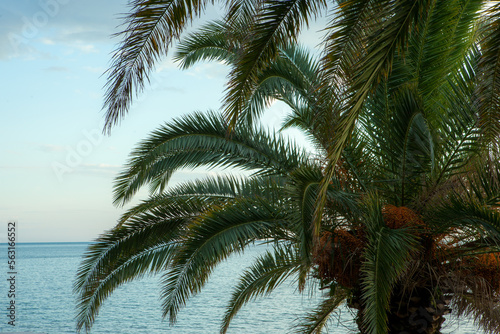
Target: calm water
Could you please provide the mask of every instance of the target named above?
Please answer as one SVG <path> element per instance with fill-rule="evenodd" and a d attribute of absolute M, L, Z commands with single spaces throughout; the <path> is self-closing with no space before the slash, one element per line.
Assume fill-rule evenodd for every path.
<path fill-rule="evenodd" d="M 16 319 L 16 327 L 8 326 L 7 309 L 10 298 L 6 297 L 9 289 L 8 282 L 6 245 L 0 245 L 0 256 L 2 260 L 0 275 L 0 332 L 34 332 L 55 334 L 66 333 L 75 333 L 74 318 L 75 312 L 72 285 L 76 270 L 87 245 L 83 243 L 51 243 L 47 244 L 17 244 Z M 177 325 L 170 327 L 167 321 L 162 320 L 158 295 L 158 277 L 151 277 L 129 283 L 119 288 L 104 304 L 91 333 L 172 333 L 203 334 L 218 333 L 220 321 L 231 292 L 231 287 L 236 281 L 239 273 L 263 250 L 263 246 L 252 248 L 241 256 L 236 256 L 220 266 L 202 292 L 188 301 L 188 305 L 179 313 Z M 314 305 L 308 295 L 303 296 L 295 292 L 295 286 L 284 285 L 268 297 L 260 298 L 244 307 L 233 321 L 229 333 L 238 334 L 291 333 L 290 326 L 297 317 Z M 351 314 L 344 309 L 329 328 L 329 333 L 355 333 Z M 476 334 L 479 332 L 469 322 L 448 320 L 445 333 Z"/>

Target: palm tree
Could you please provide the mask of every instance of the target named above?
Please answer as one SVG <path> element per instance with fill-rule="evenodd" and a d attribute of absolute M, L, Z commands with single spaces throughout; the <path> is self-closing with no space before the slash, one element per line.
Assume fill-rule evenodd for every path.
<path fill-rule="evenodd" d="M 311 217 L 324 162 L 298 148 L 291 142 L 257 129 L 249 122 L 244 122 L 235 127 L 230 141 L 227 136 L 228 126 L 219 114 L 211 112 L 206 114 L 196 113 L 171 122 L 160 128 L 134 150 L 128 167 L 115 181 L 115 204 L 121 205 L 129 201 L 141 186 L 149 184 L 153 193 L 149 199 L 125 213 L 115 228 L 102 235 L 89 249 L 77 275 L 75 286 L 79 299 L 78 329 L 90 329 L 102 302 L 119 285 L 146 274 L 164 273 L 162 297 L 165 316 L 174 322 L 180 309 L 191 295 L 197 292 L 204 284 L 213 268 L 232 253 L 242 251 L 256 240 L 269 240 L 273 242 L 273 250 L 263 255 L 248 272 L 258 281 L 251 290 L 245 287 L 234 298 L 224 320 L 223 331 L 227 331 L 230 321 L 242 305 L 257 295 L 270 291 L 290 276 L 295 276 L 302 291 L 312 267 L 312 237 L 310 227 Z M 300 106 L 307 102 L 298 102 L 303 97 L 312 98 L 311 93 L 324 79 L 317 75 L 319 67 L 304 50 L 289 48 L 283 51 L 283 57 L 262 76 L 260 88 L 249 103 L 248 115 L 260 115 L 270 98 L 279 98 L 297 107 L 295 115 L 288 120 L 289 126 L 298 125 L 307 128 L 311 126 Z M 249 177 L 212 177 L 182 184 L 172 189 L 165 188 L 171 176 L 178 168 L 209 166 L 234 167 L 252 171 Z M 219 53 L 221 60 L 231 61 L 233 46 L 227 43 L 219 48 L 212 48 L 212 55 L 202 51 L 190 53 L 190 39 L 178 54 L 186 67 L 208 56 L 211 60 Z M 329 194 L 345 207 L 342 211 L 346 215 L 355 210 L 355 193 L 332 189 Z M 214 31 L 220 31 L 220 24 L 215 23 L 206 30 L 212 41 L 216 38 Z M 280 73 L 293 81 L 288 83 L 278 78 Z M 237 40 L 236 34 L 234 39 L 218 39 L 222 43 Z M 326 143 L 322 140 L 317 142 L 319 149 Z"/>
<path fill-rule="evenodd" d="M 340 131 L 334 155 L 338 157 L 347 140 L 366 98 L 382 79 L 391 73 L 395 57 L 409 54 L 408 43 L 417 30 L 431 39 L 443 40 L 443 36 L 466 38 L 481 46 L 479 66 L 483 85 L 479 89 L 490 98 L 481 100 L 482 127 L 496 137 L 499 133 L 495 120 L 498 120 L 498 90 L 500 77 L 498 69 L 500 29 L 500 5 L 494 1 L 478 0 L 458 0 L 454 1 L 434 0 L 382 0 L 326 1 L 294 0 L 284 1 L 262 0 L 231 0 L 223 2 L 227 11 L 223 20 L 230 25 L 242 19 L 248 27 L 246 37 L 240 41 L 242 52 L 235 57 L 236 65 L 230 75 L 225 105 L 225 115 L 234 123 L 258 83 L 258 74 L 269 62 L 277 57 L 280 47 L 296 41 L 301 31 L 316 17 L 330 15 L 331 20 L 325 28 L 323 68 L 333 77 L 349 77 L 352 81 L 348 103 L 344 107 L 349 114 L 338 128 L 346 127 L 348 131 Z M 135 0 L 125 21 L 126 27 L 121 34 L 123 41 L 115 53 L 113 64 L 109 70 L 105 107 L 107 111 L 105 128 L 109 131 L 128 110 L 134 94 L 142 90 L 156 61 L 167 53 L 172 42 L 178 39 L 187 25 L 197 16 L 201 16 L 207 5 L 216 1 L 144 0 Z M 435 44 L 443 55 L 455 55 L 460 62 L 459 53 L 455 53 L 455 45 L 448 42 L 441 45 Z M 422 56 L 431 61 L 423 52 Z M 431 22 L 435 27 L 429 29 Z"/>
<path fill-rule="evenodd" d="M 478 89 L 481 52 L 471 40 L 459 35 L 452 42 L 450 35 L 429 39 L 422 26 L 410 37 L 407 55 L 394 57 L 391 74 L 379 82 L 362 107 L 350 141 L 332 170 L 327 168 L 334 130 L 344 119 L 344 110 L 352 81 L 335 79 L 300 48 L 280 46 L 276 59 L 258 73 L 256 86 L 241 113 L 251 119 L 260 114 L 269 99 L 280 99 L 292 108 L 285 125 L 302 128 L 318 149 L 315 155 L 305 153 L 279 138 L 258 130 L 249 121 L 234 125 L 230 141 L 227 135 L 230 126 L 215 114 L 197 114 L 173 121 L 155 132 L 134 151 L 127 169 L 117 178 L 115 190 L 116 204 L 125 203 L 143 185 L 149 184 L 155 192 L 149 199 L 126 213 L 115 229 L 104 234 L 89 250 L 80 268 L 75 287 L 80 299 L 78 326 L 90 328 L 102 301 L 119 284 L 148 273 L 163 272 L 162 293 L 164 315 L 175 321 L 178 312 L 190 296 L 200 290 L 215 266 L 232 253 L 240 251 L 257 240 L 271 240 L 276 247 L 262 256 L 244 274 L 235 290 L 222 325 L 222 332 L 226 331 L 231 320 L 244 303 L 271 291 L 287 277 L 295 277 L 300 290 L 308 280 L 319 280 L 328 293 L 320 305 L 304 318 L 297 331 L 308 333 L 320 333 L 332 312 L 344 302 L 357 311 L 357 322 L 361 333 L 438 333 L 450 306 L 459 315 L 472 315 L 484 330 L 494 333 L 500 329 L 500 316 L 497 302 L 500 291 L 499 249 L 500 217 L 497 208 L 500 192 L 500 171 L 495 142 L 487 139 L 481 122 Z M 238 26 L 216 21 L 188 39 L 181 47 L 179 57 L 186 67 L 202 59 L 220 59 L 237 68 L 242 33 Z M 178 168 L 216 165 L 237 167 L 253 171 L 249 178 L 209 178 L 168 189 L 168 180 Z M 320 224 L 312 225 L 317 195 L 326 174 L 326 200 Z M 461 62 L 431 44 L 452 43 Z M 431 31 L 442 21 L 434 17 L 425 28 Z"/>
<path fill-rule="evenodd" d="M 299 244 L 307 248 L 307 242 L 298 242 L 300 238 L 309 239 L 307 230 L 301 230 L 296 221 L 304 218 L 291 209 L 297 199 L 288 197 L 289 187 L 295 187 L 294 192 L 299 193 L 307 177 L 319 182 L 322 172 L 308 160 L 306 153 L 280 138 L 248 126 L 235 127 L 231 141 L 227 139 L 227 126 L 222 122 L 219 114 L 211 112 L 206 114 L 196 113 L 173 121 L 157 130 L 135 150 L 128 167 L 116 180 L 115 197 L 117 204 L 127 201 L 141 185 L 148 184 L 155 188 L 165 185 L 170 177 L 178 168 L 201 166 L 231 166 L 253 171 L 250 177 L 219 176 L 188 182 L 156 193 L 124 214 L 117 226 L 104 234 L 90 246 L 78 272 L 75 289 L 79 297 L 78 331 L 84 327 L 89 330 L 103 300 L 118 286 L 132 279 L 151 273 L 162 273 L 162 295 L 164 315 L 174 322 L 179 310 L 191 295 L 199 291 L 207 280 L 214 267 L 234 252 L 240 252 L 258 240 L 271 240 L 275 242 L 274 251 L 259 259 L 267 266 L 271 260 L 279 263 L 267 277 L 267 283 L 272 285 L 295 273 L 300 273 L 303 282 L 310 266 L 310 250 L 295 248 Z M 313 196 L 306 190 L 307 198 Z M 308 257 L 300 256 L 302 250 Z"/>
<path fill-rule="evenodd" d="M 315 217 L 317 235 L 326 201 L 328 183 L 355 128 L 359 117 L 372 92 L 393 72 L 395 61 L 408 55 L 420 55 L 423 75 L 439 68 L 439 62 L 450 57 L 448 64 L 461 64 L 464 56 L 463 45 L 478 47 L 477 76 L 477 98 L 479 125 L 487 141 L 496 141 L 500 133 L 499 121 L 500 53 L 500 5 L 496 1 L 478 0 L 355 0 L 351 1 L 303 0 L 231 0 L 222 2 L 225 6 L 224 22 L 230 26 L 243 21 L 247 28 L 246 34 L 239 42 L 241 52 L 235 55 L 224 100 L 224 117 L 233 127 L 246 108 L 247 102 L 259 85 L 259 76 L 269 63 L 279 58 L 279 50 L 289 44 L 296 42 L 302 30 L 318 16 L 329 16 L 330 20 L 324 29 L 322 70 L 326 72 L 330 82 L 341 80 L 350 81 L 342 105 L 342 118 L 328 136 L 328 167 L 317 202 Z M 172 42 L 179 39 L 186 26 L 197 16 L 202 16 L 207 5 L 217 1 L 134 0 L 129 16 L 125 18 L 126 27 L 121 34 L 123 41 L 115 52 L 113 64 L 109 70 L 105 104 L 106 114 L 105 131 L 109 131 L 128 111 L 133 95 L 141 92 L 156 61 L 167 53 Z M 426 49 L 410 49 L 411 41 L 417 36 L 429 42 Z M 449 67 L 442 67 L 441 79 L 445 77 Z M 432 82 L 434 76 L 430 75 L 423 83 Z M 436 64 L 429 54 L 438 57 Z M 328 96 L 320 98 L 328 101 Z"/>
<path fill-rule="evenodd" d="M 172 42 L 179 39 L 187 24 L 193 21 L 193 17 L 202 15 L 207 5 L 216 1 L 200 0 L 193 1 L 167 0 L 136 0 L 131 3 L 130 13 L 125 19 L 126 28 L 121 34 L 123 40 L 113 56 L 113 63 L 108 72 L 108 80 L 105 104 L 107 110 L 105 130 L 109 131 L 128 110 L 134 94 L 142 91 L 150 73 L 159 58 L 166 55 Z M 253 0 L 231 0 L 221 2 L 226 8 L 225 21 L 228 25 L 241 20 L 253 30 L 245 39 L 240 41 L 245 50 L 237 56 L 237 64 L 247 64 L 241 67 L 241 73 L 237 73 L 240 69 L 234 66 L 232 76 L 236 82 L 236 77 L 245 77 L 238 88 L 231 88 L 227 97 L 232 96 L 234 100 L 227 99 L 227 112 L 233 104 L 236 109 L 246 103 L 246 96 L 237 97 L 239 88 L 248 91 L 254 83 L 250 83 L 248 79 L 254 80 L 258 70 L 267 64 L 269 59 L 275 55 L 277 46 L 282 45 L 285 40 L 296 39 L 302 27 L 310 18 L 326 10 L 327 1 L 314 1 L 294 0 L 281 2 Z M 241 110 L 234 110 L 235 115 Z M 248 38 L 251 34 L 254 38 Z"/>
<path fill-rule="evenodd" d="M 496 241 L 499 226 L 496 215 L 498 199 L 498 153 L 495 140 L 486 136 L 482 125 L 481 108 L 473 103 L 478 99 L 479 51 L 460 35 L 453 42 L 450 35 L 428 40 L 427 35 L 416 34 L 412 36 L 409 56 L 394 59 L 394 73 L 368 99 L 350 144 L 344 152 L 341 162 L 335 166 L 334 177 L 327 180 L 358 196 L 372 199 L 357 209 L 358 215 L 348 215 L 329 201 L 325 216 L 342 218 L 335 223 L 328 223 L 324 214 L 320 227 L 322 237 L 315 249 L 318 276 L 338 290 L 338 284 L 351 290 L 351 306 L 359 309 L 359 328 L 371 332 L 385 332 L 388 318 L 390 333 L 403 329 L 424 332 L 420 326 L 426 321 L 426 332 L 438 331 L 451 301 L 455 302 L 459 314 L 473 314 L 486 330 L 498 331 L 498 316 L 494 289 L 498 291 L 498 269 Z M 323 155 L 328 154 L 328 132 L 336 125 L 331 123 L 341 120 L 343 97 L 349 90 L 336 82 L 326 85 L 327 77 L 314 65 L 302 66 L 309 63 L 306 56 L 297 57 L 298 50 L 280 49 L 280 57 L 258 77 L 259 86 L 252 95 L 246 113 L 255 114 L 253 100 L 263 100 L 262 91 L 289 104 L 293 112 L 286 125 L 297 125 L 307 132 Z M 195 34 L 182 45 L 179 58 L 185 66 L 204 59 L 217 59 L 233 63 L 241 38 L 231 27 L 217 23 Z M 462 58 L 460 65 L 447 53 L 431 52 L 434 43 L 453 45 Z M 386 231 L 406 229 L 409 235 L 381 237 L 381 230 L 372 230 L 371 223 Z M 438 20 L 427 23 L 427 29 L 443 28 Z M 380 243 L 385 240 L 387 249 L 372 246 L 370 255 L 370 242 Z M 397 260 L 389 253 L 398 251 L 408 259 Z M 382 255 L 386 257 L 385 267 L 376 269 Z M 424 52 L 433 60 L 431 65 L 421 56 Z M 390 245 L 390 238 L 401 241 L 408 242 Z M 373 256 L 373 267 L 368 269 L 369 255 Z M 469 278 L 471 272 L 480 278 L 477 282 Z M 370 294 L 380 300 L 368 302 Z M 491 234 L 484 243 L 484 230 Z M 234 44 L 226 37 L 235 35 Z M 295 59 L 294 65 L 286 63 L 289 59 Z M 370 161 L 370 165 L 359 165 L 363 161 Z M 342 253 L 342 248 L 356 251 Z M 472 297 L 464 291 L 475 291 Z M 395 266 L 392 273 L 388 263 Z"/>

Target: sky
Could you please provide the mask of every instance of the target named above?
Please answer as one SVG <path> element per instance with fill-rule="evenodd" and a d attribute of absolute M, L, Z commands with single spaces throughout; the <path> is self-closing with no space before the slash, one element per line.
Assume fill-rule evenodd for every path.
<path fill-rule="evenodd" d="M 112 35 L 120 31 L 121 17 L 128 11 L 127 0 L 18 0 L 0 2 L 0 139 L 2 143 L 0 147 L 0 242 L 6 242 L 7 222 L 17 221 L 17 242 L 67 242 L 90 241 L 115 225 L 117 220 L 127 207 L 147 197 L 147 192 L 142 190 L 128 206 L 116 208 L 112 203 L 113 180 L 127 161 L 130 151 L 153 130 L 165 122 L 193 111 L 216 110 L 221 106 L 228 68 L 219 63 L 201 63 L 188 70 L 182 70 L 168 57 L 159 61 L 151 77 L 151 83 L 133 103 L 129 113 L 109 136 L 102 134 L 104 119 L 103 100 L 106 77 L 104 73 L 109 67 L 112 54 L 120 40 Z M 279 124 L 280 117 L 288 111 L 284 105 L 276 103 L 266 115 L 266 124 Z M 202 177 L 207 170 L 183 170 L 174 175 L 173 184 L 189 179 Z M 313 48 L 318 40 L 313 26 L 303 40 Z M 211 6 L 207 11 L 206 17 L 217 17 L 222 11 Z M 292 138 L 298 133 L 291 132 Z"/>

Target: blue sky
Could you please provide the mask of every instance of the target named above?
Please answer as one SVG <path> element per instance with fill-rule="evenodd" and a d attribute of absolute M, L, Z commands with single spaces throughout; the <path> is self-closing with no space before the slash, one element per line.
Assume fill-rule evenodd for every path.
<path fill-rule="evenodd" d="M 6 242 L 7 221 L 14 220 L 18 222 L 18 242 L 75 241 L 89 241 L 113 226 L 124 209 L 112 206 L 112 192 L 113 178 L 121 169 L 134 145 L 160 124 L 173 118 L 193 111 L 219 108 L 223 94 L 227 68 L 221 64 L 209 63 L 200 64 L 190 70 L 182 71 L 168 58 L 160 62 L 151 78 L 151 84 L 139 98 L 135 100 L 128 116 L 107 137 L 101 134 L 103 119 L 102 103 L 106 78 L 103 74 L 110 64 L 111 55 L 119 40 L 109 36 L 119 31 L 120 15 L 128 10 L 126 0 L 39 0 L 0 1 L 0 88 L 1 94 L 0 137 L 3 144 L 0 148 L 0 242 Z M 267 124 L 276 123 L 287 109 L 278 103 L 268 115 Z M 175 174 L 174 182 L 202 176 L 204 171 L 186 171 Z M 219 11 L 212 7 L 208 16 L 216 17 Z M 147 192 L 141 192 L 135 201 L 145 197 Z M 306 41 L 313 44 L 315 35 L 311 35 Z"/>

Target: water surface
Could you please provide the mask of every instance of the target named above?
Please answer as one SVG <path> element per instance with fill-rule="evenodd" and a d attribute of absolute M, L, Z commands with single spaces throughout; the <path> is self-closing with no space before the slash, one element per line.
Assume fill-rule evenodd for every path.
<path fill-rule="evenodd" d="M 7 324 L 8 288 L 7 248 L 5 244 L 0 245 L 0 257 L 2 261 L 0 276 L 0 332 L 35 332 L 55 334 L 75 333 L 75 300 L 72 294 L 72 284 L 82 255 L 87 247 L 88 243 L 30 243 L 16 245 L 16 327 Z M 178 321 L 175 326 L 169 326 L 168 320 L 162 320 L 161 305 L 159 298 L 159 277 L 149 277 L 129 283 L 120 287 L 106 300 L 92 329 L 91 334 L 118 333 L 134 333 L 143 334 L 160 333 L 205 334 L 218 333 L 221 320 L 233 286 L 242 270 L 251 263 L 252 259 L 264 250 L 265 246 L 257 246 L 240 255 L 234 256 L 218 267 L 201 293 L 191 298 L 178 315 Z M 297 292 L 295 286 L 285 284 L 272 294 L 250 303 L 242 309 L 232 323 L 228 334 L 282 334 L 291 333 L 290 327 L 299 316 L 315 305 L 319 296 L 302 295 Z M 342 309 L 329 327 L 329 333 L 356 333 L 351 314 L 347 309 Z M 448 319 L 444 333 L 471 334 L 479 334 L 471 322 Z"/>

